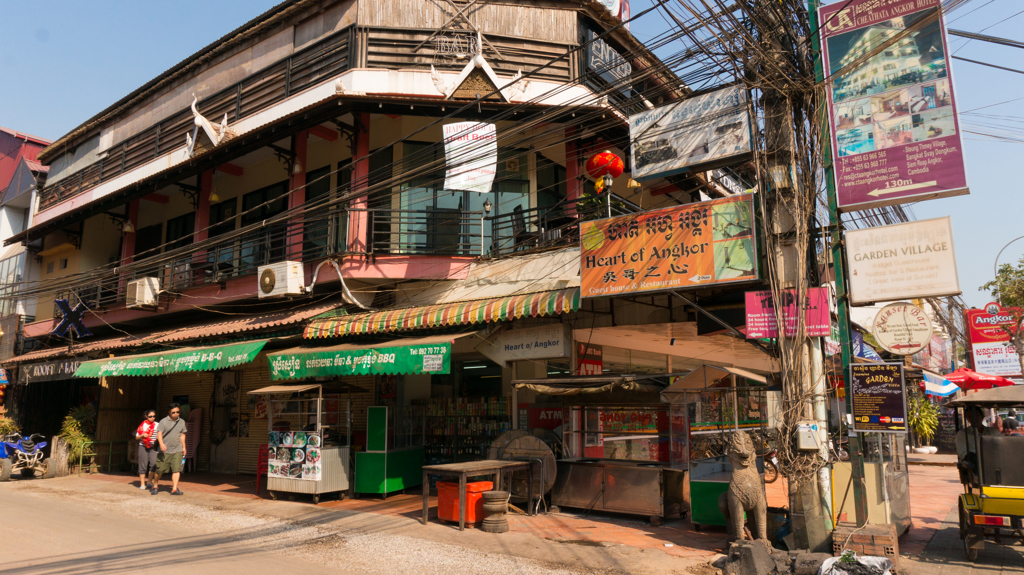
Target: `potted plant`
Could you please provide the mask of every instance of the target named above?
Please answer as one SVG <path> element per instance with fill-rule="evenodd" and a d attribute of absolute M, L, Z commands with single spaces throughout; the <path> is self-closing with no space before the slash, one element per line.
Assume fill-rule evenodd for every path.
<path fill-rule="evenodd" d="M 0 417 L 0 439 L 9 435 L 20 432 L 19 426 L 11 419 L 4 417 Z"/>
<path fill-rule="evenodd" d="M 90 447 L 93 441 L 92 434 L 95 428 L 95 410 L 90 406 L 74 407 L 65 418 L 62 424 L 59 436 L 67 444 L 69 463 L 73 471 L 80 467 L 88 456 L 92 465 L 96 454 Z"/>
<path fill-rule="evenodd" d="M 918 392 L 914 392 L 908 402 L 908 422 L 913 433 L 921 442 L 929 443 L 934 436 L 938 426 L 938 418 L 939 412 L 935 405 L 928 400 L 925 396 Z M 927 452 L 932 453 L 930 447 Z"/>

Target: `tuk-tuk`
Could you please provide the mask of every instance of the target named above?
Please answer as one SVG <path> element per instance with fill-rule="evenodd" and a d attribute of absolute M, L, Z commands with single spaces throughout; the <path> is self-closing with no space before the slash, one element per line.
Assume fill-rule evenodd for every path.
<path fill-rule="evenodd" d="M 1024 436 L 1003 436 L 995 426 L 995 414 L 1000 410 L 1024 406 L 1024 386 L 1017 385 L 980 391 L 950 402 L 947 406 L 962 409 L 964 425 L 957 433 L 958 467 L 965 492 L 959 496 L 959 527 L 968 561 L 975 561 L 986 540 L 999 544 L 1024 544 L 1024 456 Z"/>

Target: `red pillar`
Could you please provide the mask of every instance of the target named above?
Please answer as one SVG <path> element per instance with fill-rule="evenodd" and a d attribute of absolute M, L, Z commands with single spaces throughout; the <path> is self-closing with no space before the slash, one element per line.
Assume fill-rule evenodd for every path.
<path fill-rule="evenodd" d="M 578 129 L 574 126 L 567 126 L 565 129 L 565 164 L 567 184 L 567 199 L 571 202 L 578 199 L 582 196 L 584 181 L 581 175 L 579 159 L 579 154 Z M 576 215 L 576 206 L 574 202 L 569 205 L 568 212 L 572 215 Z"/>
<path fill-rule="evenodd" d="M 304 204 L 306 196 L 305 186 L 306 182 L 308 130 L 304 130 L 293 136 L 292 141 L 292 148 L 295 163 L 290 177 L 289 186 L 288 209 L 294 209 L 299 208 Z M 288 250 L 288 259 L 292 261 L 302 261 L 303 239 L 304 234 L 303 215 L 299 214 L 290 219 L 287 238 Z"/>
<path fill-rule="evenodd" d="M 351 192 L 367 189 L 368 185 L 369 167 L 369 136 L 370 114 L 361 112 L 358 116 L 356 137 L 352 160 L 352 171 Z M 368 206 L 368 197 L 364 195 L 353 200 L 350 204 L 355 211 L 350 212 L 348 241 L 349 251 L 364 254 L 367 250 L 367 240 L 369 221 L 369 213 L 365 211 Z"/>
<path fill-rule="evenodd" d="M 213 190 L 213 170 L 208 170 L 200 173 L 198 207 L 195 216 L 195 223 L 194 244 L 208 239 L 209 235 L 208 230 L 210 219 L 210 196 Z"/>
<path fill-rule="evenodd" d="M 134 262 L 136 238 L 136 231 L 123 233 L 121 252 L 121 267 Z M 127 222 L 130 222 L 133 228 L 137 231 L 138 227 L 140 200 L 136 199 L 129 203 L 128 208 L 128 217 Z M 125 291 L 128 279 L 127 275 L 122 274 L 118 280 L 118 293 L 123 295 Z"/>

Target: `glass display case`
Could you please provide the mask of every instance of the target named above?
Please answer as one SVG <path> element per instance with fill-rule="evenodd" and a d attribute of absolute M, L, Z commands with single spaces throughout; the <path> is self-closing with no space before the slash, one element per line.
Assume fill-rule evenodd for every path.
<path fill-rule="evenodd" d="M 367 409 L 367 451 L 356 453 L 355 490 L 356 494 L 378 494 L 386 497 L 388 493 L 422 485 L 422 468 L 424 464 L 425 410 L 423 406 L 374 406 Z"/>

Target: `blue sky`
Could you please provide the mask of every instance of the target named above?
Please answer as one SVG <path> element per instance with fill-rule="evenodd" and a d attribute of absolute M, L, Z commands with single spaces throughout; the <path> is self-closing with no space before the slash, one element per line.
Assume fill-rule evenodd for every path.
<path fill-rule="evenodd" d="M 0 24 L 0 125 L 54 140 L 179 61 L 276 4 L 278 0 L 176 0 L 79 2 L 66 1 L 6 2 Z M 1001 246 L 1024 233 L 1024 202 L 1017 179 L 1024 162 L 1024 144 L 991 137 L 995 134 L 1024 140 L 1024 75 L 993 69 L 961 61 L 952 62 L 971 196 L 921 202 L 910 207 L 918 219 L 952 216 L 961 284 L 967 304 L 981 307 L 990 298 L 977 288 L 993 277 L 993 261 Z M 973 0 L 947 17 L 947 27 L 1021 40 L 1024 7 L 1019 0 Z M 1021 68 L 1023 50 L 950 37 L 951 54 L 1013 68 Z M 652 37 L 664 29 L 663 18 L 652 14 L 631 27 L 641 41 Z M 1013 262 L 1024 256 L 1024 239 L 1008 247 L 999 262 Z M 632 0 L 634 15 L 651 5 L 650 0 Z"/>

